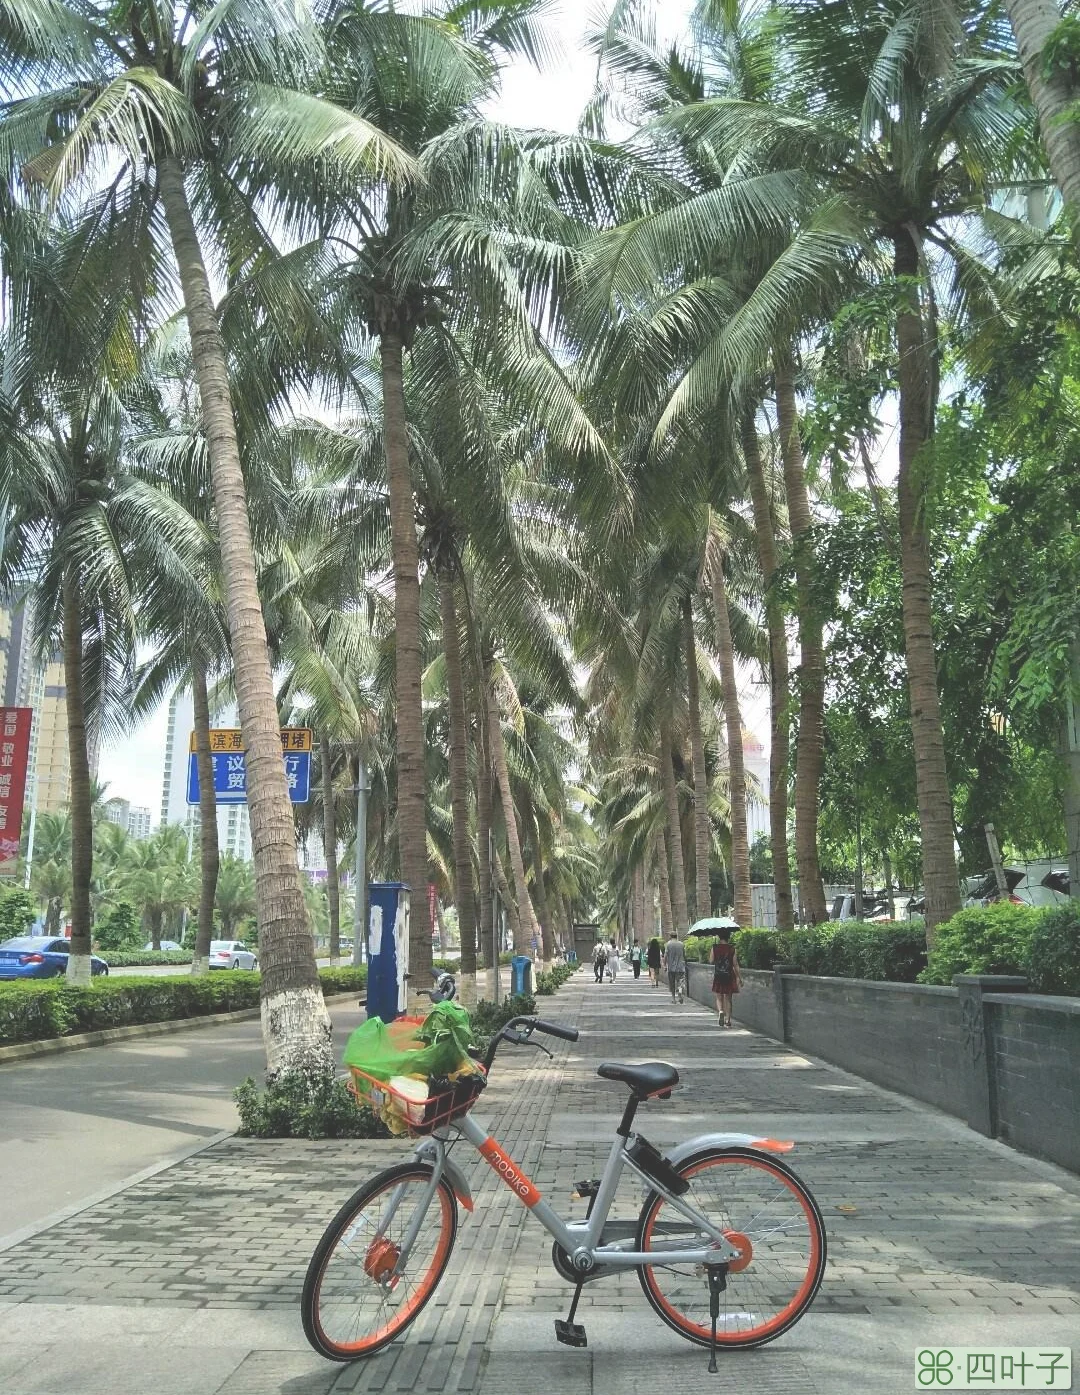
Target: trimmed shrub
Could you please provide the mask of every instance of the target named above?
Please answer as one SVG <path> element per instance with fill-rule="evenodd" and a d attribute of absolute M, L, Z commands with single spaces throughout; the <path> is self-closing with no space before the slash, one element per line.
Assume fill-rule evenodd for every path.
<path fill-rule="evenodd" d="M 535 992 L 537 996 L 546 996 L 553 995 L 572 975 L 575 971 L 573 966 L 555 964 L 550 972 L 546 973 L 542 972 L 537 975 L 535 985 Z"/>
<path fill-rule="evenodd" d="M 999 902 L 983 907 L 972 907 L 962 910 L 938 928 L 935 945 L 919 981 L 937 984 L 950 984 L 954 974 L 1020 974 L 1026 972 L 1030 941 L 1040 919 L 1040 912 L 1033 907 L 1005 902 Z"/>
<path fill-rule="evenodd" d="M 748 928 L 735 933 L 733 939 L 740 965 L 744 968 L 770 970 L 779 956 L 776 932 L 768 929 Z"/>
<path fill-rule="evenodd" d="M 329 996 L 359 991 L 366 987 L 367 973 L 367 966 L 351 967 L 327 967 L 319 969 L 319 978 L 325 995 Z"/>
<path fill-rule="evenodd" d="M 259 1006 L 259 973 L 231 971 L 197 977 L 186 975 L 113 979 L 99 977 L 86 986 L 69 986 L 63 977 L 40 981 L 0 981 L 0 1046 L 121 1026 L 186 1019 Z M 319 974 L 326 996 L 360 990 L 366 983 L 366 969 L 324 969 Z"/>
<path fill-rule="evenodd" d="M 1027 973 L 1032 990 L 1041 993 L 1080 996 L 1080 902 L 1071 902 L 1042 910 L 1028 940 L 1023 972 Z"/>
<path fill-rule="evenodd" d="M 333 1077 L 317 1081 L 299 1073 L 286 1073 L 261 1090 L 250 1076 L 234 1091 L 240 1117 L 239 1135 L 247 1137 L 330 1138 L 360 1138 L 389 1137 L 388 1132 L 367 1105 L 359 1102 L 345 1080 Z"/>
<path fill-rule="evenodd" d="M 127 952 L 102 948 L 94 951 L 98 957 L 105 961 L 110 968 L 127 967 L 151 967 L 159 965 L 183 965 L 192 963 L 192 953 L 183 951 L 141 951 Z"/>

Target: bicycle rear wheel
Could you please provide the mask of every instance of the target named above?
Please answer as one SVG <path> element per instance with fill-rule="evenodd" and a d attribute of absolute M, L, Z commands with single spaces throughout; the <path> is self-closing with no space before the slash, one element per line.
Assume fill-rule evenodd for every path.
<path fill-rule="evenodd" d="M 447 1266 L 456 1236 L 457 1222 L 456 1200 L 448 1182 L 442 1178 L 431 1195 L 432 1168 L 414 1162 L 385 1170 L 356 1192 L 335 1216 L 312 1256 L 305 1279 L 301 1302 L 304 1331 L 311 1345 L 328 1359 L 345 1362 L 374 1354 L 406 1330 L 432 1296 Z M 418 1228 L 403 1271 L 395 1274 L 406 1238 L 414 1225 Z"/>
<path fill-rule="evenodd" d="M 785 1164 L 750 1149 L 715 1149 L 690 1158 L 677 1170 L 691 1185 L 682 1200 L 719 1228 L 742 1253 L 728 1268 L 725 1290 L 721 1294 L 716 1340 L 718 1347 L 742 1348 L 759 1346 L 778 1337 L 799 1319 L 816 1296 L 826 1262 L 826 1238 L 820 1211 L 806 1187 Z M 704 1266 L 666 1265 L 659 1259 L 638 1270 L 646 1298 L 664 1322 L 689 1340 L 707 1347 L 711 1342 L 708 1281 Z M 700 1247 L 706 1237 L 702 1230 L 654 1191 L 646 1199 L 639 1220 L 637 1246 L 642 1251 Z"/>

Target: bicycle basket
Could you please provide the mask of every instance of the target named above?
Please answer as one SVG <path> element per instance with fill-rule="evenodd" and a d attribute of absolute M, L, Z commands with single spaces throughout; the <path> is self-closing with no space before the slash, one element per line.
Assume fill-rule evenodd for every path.
<path fill-rule="evenodd" d="M 452 1081 L 444 1077 L 430 1079 L 428 1083 L 429 1094 L 426 1098 L 416 1099 L 353 1066 L 350 1087 L 357 1097 L 369 1105 L 395 1134 L 407 1133 L 415 1137 L 423 1136 L 467 1113 L 486 1086 L 486 1075 L 479 1069 Z"/>

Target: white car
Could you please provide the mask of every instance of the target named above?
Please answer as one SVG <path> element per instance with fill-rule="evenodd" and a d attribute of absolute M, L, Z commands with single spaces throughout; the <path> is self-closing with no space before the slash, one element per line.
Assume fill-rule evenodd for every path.
<path fill-rule="evenodd" d="M 182 951 L 182 945 L 177 942 L 169 940 L 161 940 L 159 948 L 163 952 L 175 952 Z M 152 941 L 144 945 L 144 952 L 152 952 L 154 948 Z"/>
<path fill-rule="evenodd" d="M 209 962 L 209 969 L 234 969 L 255 970 L 259 966 L 256 954 L 249 950 L 242 941 L 212 941 L 210 945 Z"/>

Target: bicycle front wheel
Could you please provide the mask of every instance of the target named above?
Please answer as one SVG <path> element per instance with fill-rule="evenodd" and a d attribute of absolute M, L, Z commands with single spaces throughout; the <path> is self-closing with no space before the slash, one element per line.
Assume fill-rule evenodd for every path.
<path fill-rule="evenodd" d="M 691 1188 L 681 1199 L 725 1234 L 742 1254 L 728 1266 L 715 1337 L 718 1347 L 742 1348 L 759 1346 L 778 1337 L 799 1319 L 816 1296 L 826 1262 L 826 1237 L 819 1207 L 801 1181 L 782 1163 L 752 1149 L 716 1149 L 691 1157 L 678 1170 Z M 640 1267 L 639 1276 L 647 1299 L 664 1322 L 692 1342 L 708 1347 L 711 1341 L 710 1302 L 706 1266 L 665 1264 L 659 1254 L 665 1249 L 701 1248 L 707 1233 L 654 1191 L 647 1197 L 639 1219 L 638 1250 L 658 1252 L 657 1262 Z"/>
<path fill-rule="evenodd" d="M 432 1296 L 447 1266 L 456 1236 L 458 1210 L 450 1184 L 443 1178 L 431 1193 L 432 1169 L 416 1162 L 387 1169 L 355 1193 L 334 1218 L 311 1258 L 301 1299 L 304 1331 L 311 1345 L 328 1359 L 345 1362 L 372 1355 L 405 1331 Z M 403 1265 L 400 1258 L 413 1230 L 416 1234 Z"/>

